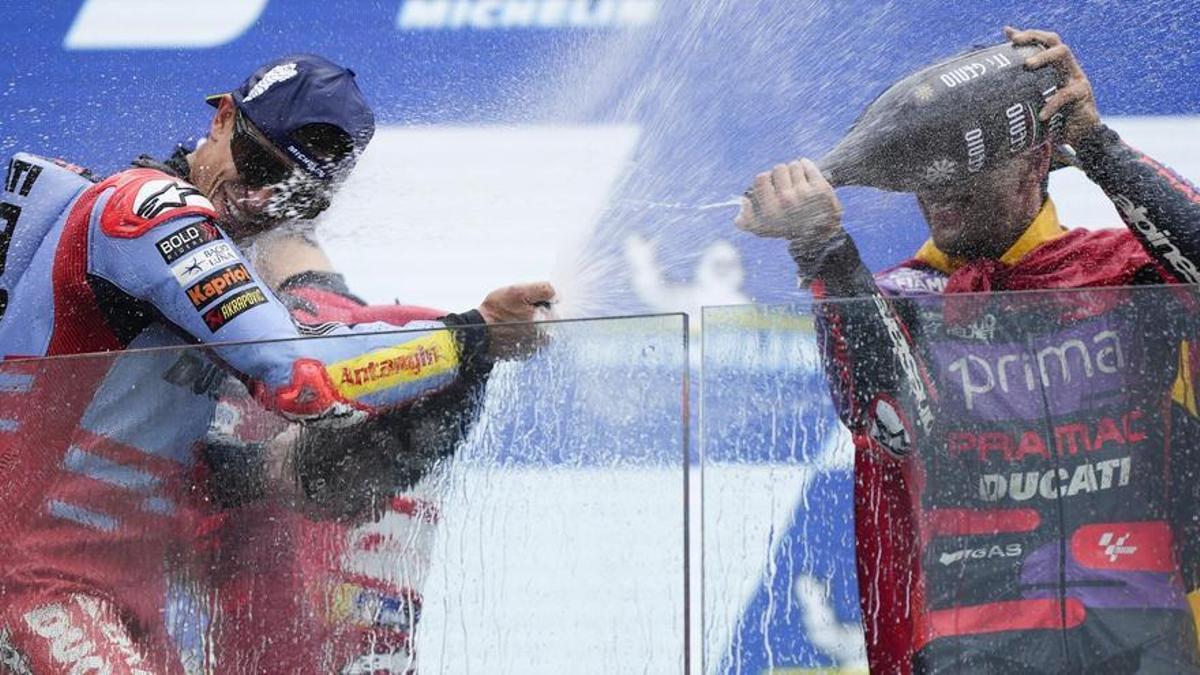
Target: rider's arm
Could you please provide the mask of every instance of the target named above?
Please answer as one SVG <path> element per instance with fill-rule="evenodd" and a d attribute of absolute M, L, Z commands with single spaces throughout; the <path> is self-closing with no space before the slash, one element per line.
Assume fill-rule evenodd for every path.
<path fill-rule="evenodd" d="M 835 406 L 844 424 L 857 435 L 869 435 L 877 441 L 886 440 L 891 450 L 904 451 L 930 434 L 934 419 L 934 390 L 913 337 L 896 305 L 898 301 L 885 296 L 860 258 L 852 239 L 847 238 L 826 257 L 821 272 L 811 281 L 818 338 L 828 381 Z"/>
<path fill-rule="evenodd" d="M 1092 181 L 1104 190 L 1117 208 L 1122 218 L 1150 254 L 1177 280 L 1184 283 L 1200 283 L 1200 191 L 1184 178 L 1122 141 L 1115 131 L 1101 125 L 1075 147 L 1078 163 Z"/>
<path fill-rule="evenodd" d="M 237 248 L 219 229 L 207 200 L 183 181 L 140 168 L 106 181 L 89 241 L 88 274 L 149 305 L 166 320 L 199 342 L 247 342 L 215 349 L 231 367 L 253 381 L 264 403 L 291 417 L 306 418 L 402 405 L 451 384 L 458 375 L 466 354 L 480 353 L 485 331 L 461 331 L 452 336 L 442 321 L 425 321 L 408 325 L 418 331 L 381 335 L 396 328 L 388 324 L 328 325 L 307 333 L 340 338 L 263 343 L 305 335 L 291 320 L 287 309 L 261 281 Z"/>

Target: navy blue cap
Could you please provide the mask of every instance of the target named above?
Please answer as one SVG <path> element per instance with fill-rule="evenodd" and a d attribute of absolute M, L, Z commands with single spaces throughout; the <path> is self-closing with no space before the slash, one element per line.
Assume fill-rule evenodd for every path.
<path fill-rule="evenodd" d="M 367 146 L 375 131 L 375 117 L 357 85 L 354 72 L 316 54 L 297 54 L 278 59 L 261 66 L 239 87 L 230 93 L 238 109 L 279 149 L 289 156 L 309 174 L 323 180 L 332 178 L 332 172 L 292 136 L 295 132 L 306 124 L 321 123 L 334 125 L 349 135 L 354 142 L 354 158 Z M 207 98 L 209 103 L 215 105 L 221 93 Z"/>

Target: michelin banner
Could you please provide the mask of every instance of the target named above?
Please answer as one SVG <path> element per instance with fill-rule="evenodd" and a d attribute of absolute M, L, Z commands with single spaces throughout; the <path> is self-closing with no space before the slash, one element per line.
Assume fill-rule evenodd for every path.
<path fill-rule="evenodd" d="M 1072 47 L 1093 83 L 1102 115 L 1133 144 L 1192 179 L 1200 176 L 1200 34 L 1188 3 L 993 2 L 983 5 L 812 0 L 213 0 L 203 3 L 163 0 L 14 1 L 0 5 L 0 155 L 24 151 L 64 158 L 103 174 L 119 170 L 141 153 L 165 158 L 177 145 L 202 142 L 212 113 L 203 96 L 230 90 L 262 62 L 290 52 L 317 52 L 354 68 L 381 125 L 355 176 L 316 225 L 318 235 L 355 292 L 372 302 L 402 302 L 462 311 L 477 306 L 488 290 L 517 281 L 550 278 L 560 290 L 563 318 L 686 311 L 697 341 L 702 306 L 803 302 L 782 243 L 751 238 L 732 226 L 739 197 L 757 172 L 800 156 L 818 157 L 833 146 L 865 106 L 893 82 L 921 66 L 975 46 L 1001 42 L 1003 25 L 1054 29 Z M 774 346 L 782 356 L 720 379 L 727 395 L 703 394 L 706 406 L 736 406 L 736 389 L 765 376 L 806 401 L 783 426 L 805 450 L 780 450 L 774 415 L 749 411 L 718 436 L 693 437 L 692 463 L 719 462 L 703 506 L 692 491 L 693 522 L 746 522 L 744 537 L 703 543 L 724 546 L 721 566 L 698 573 L 709 549 L 693 553 L 694 617 L 693 653 L 707 653 L 705 671 L 742 673 L 863 666 L 852 560 L 849 457 L 826 404 L 806 326 Z M 872 270 L 909 258 L 927 235 L 913 197 L 861 188 L 841 189 L 847 226 Z M 1110 228 L 1121 223 L 1107 199 L 1079 173 L 1069 168 L 1052 175 L 1051 192 L 1067 225 Z M 721 330 L 764 331 L 763 325 L 729 320 Z M 694 371 L 710 363 L 694 340 L 690 356 Z M 597 420 L 608 402 L 596 397 Z"/>

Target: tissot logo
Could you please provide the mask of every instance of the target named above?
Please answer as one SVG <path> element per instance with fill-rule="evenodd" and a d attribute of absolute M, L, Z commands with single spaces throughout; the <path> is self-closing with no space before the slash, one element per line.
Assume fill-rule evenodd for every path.
<path fill-rule="evenodd" d="M 451 29 L 573 28 L 622 28 L 644 26 L 653 22 L 657 16 L 660 0 L 403 0 L 396 21 L 397 28 L 410 30 Z"/>

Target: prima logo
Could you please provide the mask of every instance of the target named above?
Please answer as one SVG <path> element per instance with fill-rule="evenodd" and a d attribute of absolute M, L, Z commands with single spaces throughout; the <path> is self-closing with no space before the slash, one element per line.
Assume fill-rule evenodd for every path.
<path fill-rule="evenodd" d="M 1114 331 L 1106 330 L 1098 333 L 1089 340 L 1075 338 L 1041 348 L 1035 353 L 1015 352 L 987 358 L 970 354 L 953 361 L 948 368 L 949 372 L 956 375 L 967 410 L 974 410 L 978 398 L 998 391 L 1002 394 L 1035 392 L 1038 387 L 1050 388 L 1070 383 L 1078 379 L 1088 380 L 1099 374 L 1112 374 L 1123 370 L 1126 365 L 1119 336 Z"/>

